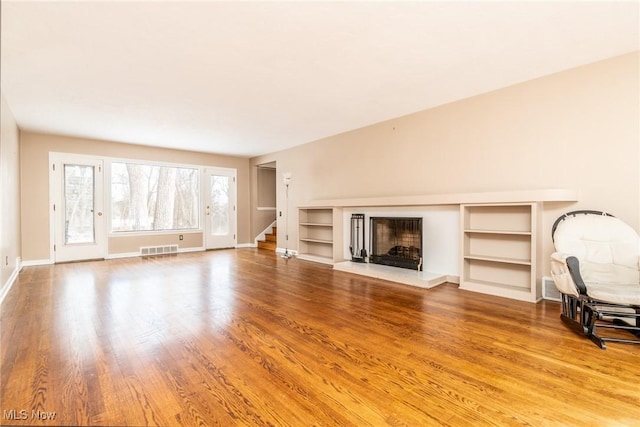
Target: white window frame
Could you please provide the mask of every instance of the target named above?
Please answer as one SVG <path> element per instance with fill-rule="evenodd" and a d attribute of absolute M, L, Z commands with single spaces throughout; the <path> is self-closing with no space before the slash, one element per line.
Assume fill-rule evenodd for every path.
<path fill-rule="evenodd" d="M 149 160 L 129 159 L 122 158 L 104 157 L 105 179 L 105 189 L 104 193 L 106 202 L 105 211 L 108 216 L 106 233 L 108 237 L 112 237 L 162 235 L 185 234 L 201 232 L 204 233 L 203 220 L 204 222 L 203 207 L 203 196 L 202 183 L 204 174 L 204 170 L 207 166 L 179 163 L 175 163 Z M 131 231 L 112 231 L 111 192 L 111 179 L 112 163 L 130 163 L 151 166 L 164 166 L 168 167 L 197 169 L 199 177 L 199 209 L 198 220 L 199 224 L 198 228 L 165 230 L 149 230 L 145 231 L 141 230 Z"/>
<path fill-rule="evenodd" d="M 129 237 L 159 235 L 168 235 L 198 233 L 205 234 L 204 193 L 205 189 L 204 182 L 205 169 L 235 170 L 237 175 L 237 168 L 231 168 L 220 166 L 190 164 L 138 159 L 81 154 L 77 153 L 65 153 L 50 151 L 49 156 L 49 174 L 50 178 L 49 193 L 49 200 L 54 200 L 53 172 L 51 168 L 52 159 L 57 159 L 61 156 L 91 158 L 102 161 L 104 170 L 103 195 L 103 212 L 106 217 L 105 229 L 101 231 L 106 238 L 116 237 Z M 118 163 L 132 163 L 153 166 L 161 166 L 197 169 L 199 177 L 199 213 L 198 218 L 199 224 L 198 228 L 188 229 L 166 230 L 132 231 L 122 231 L 112 232 L 111 195 L 111 171 L 113 162 Z M 54 246 L 55 242 L 54 229 L 55 217 L 50 211 L 49 220 L 50 262 L 54 261 Z M 233 202 L 237 205 L 237 199 Z"/>
<path fill-rule="evenodd" d="M 203 201 L 202 196 L 202 183 L 205 166 L 188 164 L 141 160 L 133 159 L 111 158 L 105 158 L 105 197 L 108 205 L 105 210 L 108 216 L 107 227 L 107 237 L 135 236 L 162 235 L 167 235 L 179 233 L 184 234 L 200 232 L 204 232 L 202 206 Z M 130 163 L 148 166 L 170 167 L 179 168 L 186 168 L 198 170 L 199 186 L 199 211 L 198 218 L 199 226 L 196 228 L 164 230 L 156 230 L 116 231 L 112 231 L 111 196 L 111 181 L 112 163 Z"/>

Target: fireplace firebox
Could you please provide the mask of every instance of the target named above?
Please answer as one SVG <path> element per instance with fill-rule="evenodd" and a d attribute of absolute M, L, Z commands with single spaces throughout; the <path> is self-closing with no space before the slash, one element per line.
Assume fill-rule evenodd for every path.
<path fill-rule="evenodd" d="M 388 217 L 370 217 L 370 239 L 371 247 L 369 261 L 373 263 L 422 271 L 422 218 Z"/>

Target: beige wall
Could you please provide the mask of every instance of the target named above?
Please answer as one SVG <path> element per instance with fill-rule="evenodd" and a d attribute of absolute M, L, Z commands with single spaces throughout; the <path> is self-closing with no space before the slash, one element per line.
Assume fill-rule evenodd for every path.
<path fill-rule="evenodd" d="M 276 170 L 272 168 L 258 167 L 257 170 L 258 203 L 258 207 L 267 208 L 272 207 L 276 208 Z"/>
<path fill-rule="evenodd" d="M 327 199 L 538 189 L 545 188 L 574 188 L 579 190 L 579 202 L 572 204 L 557 203 L 545 205 L 542 228 L 543 261 L 551 251 L 550 228 L 558 214 L 569 209 L 585 208 L 606 210 L 623 219 L 636 229 L 640 229 L 640 163 L 639 56 L 636 52 L 552 75 L 324 139 L 283 151 L 251 159 L 252 165 L 277 161 L 278 177 L 284 172 L 293 173 L 290 189 L 291 207 L 299 206 L 310 200 Z M 297 246 L 296 213 L 294 208 L 289 220 L 290 246 Z M 284 247 L 284 218 L 278 218 L 278 247 Z M 278 208 L 283 209 L 285 203 L 283 183 L 276 179 L 278 187 Z"/>
<path fill-rule="evenodd" d="M 19 138 L 19 131 L 14 117 L 3 95 L 0 94 L 1 101 L 0 136 L 0 295 L 4 295 L 5 290 L 13 274 L 17 272 L 21 250 L 20 221 L 20 179 Z"/>
<path fill-rule="evenodd" d="M 276 170 L 273 168 L 264 168 L 253 165 L 251 168 L 251 191 L 252 209 L 251 213 L 252 235 L 257 236 L 271 226 L 276 219 L 277 211 L 263 208 L 276 208 L 277 204 L 276 196 Z"/>
<path fill-rule="evenodd" d="M 245 158 L 225 156 L 118 143 L 87 139 L 26 132 L 21 133 L 22 194 L 22 256 L 25 261 L 41 261 L 50 259 L 49 202 L 49 176 L 48 165 L 50 152 L 58 152 L 128 159 L 233 168 L 237 169 L 238 233 L 238 244 L 250 243 L 252 239 L 250 235 L 250 214 L 249 203 L 250 197 L 249 160 Z M 127 253 L 137 251 L 140 246 L 173 244 L 189 247 L 195 246 L 194 239 L 199 240 L 202 247 L 202 234 L 180 233 L 149 237 L 132 236 L 114 237 L 109 238 L 109 254 Z M 185 240 L 181 242 L 177 239 L 179 234 L 185 234 Z"/>

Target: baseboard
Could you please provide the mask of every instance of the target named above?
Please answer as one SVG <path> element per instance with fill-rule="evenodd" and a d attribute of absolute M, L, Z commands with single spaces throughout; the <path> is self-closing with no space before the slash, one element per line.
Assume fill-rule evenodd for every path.
<path fill-rule="evenodd" d="M 104 258 L 106 259 L 113 259 L 130 258 L 138 256 L 140 256 L 140 252 L 131 252 L 129 253 L 125 253 L 109 254 Z"/>
<path fill-rule="evenodd" d="M 138 252 L 131 252 L 127 253 L 108 254 L 104 259 L 116 259 L 127 258 L 138 257 L 143 256 Z M 181 248 L 183 249 L 178 248 L 178 253 L 201 252 L 205 251 L 205 247 L 197 247 L 193 248 Z M 159 254 L 157 255 L 151 255 L 154 256 L 162 256 L 167 254 Z"/>
<path fill-rule="evenodd" d="M 43 259 L 41 260 L 35 260 L 23 261 L 22 263 L 22 267 L 38 266 L 45 265 L 50 265 L 54 264 L 54 260 L 52 259 Z"/>
<path fill-rule="evenodd" d="M 206 248 L 202 247 L 195 247 L 191 248 L 188 248 L 178 249 L 178 253 L 184 253 L 197 252 L 201 252 L 206 251 Z"/>
<path fill-rule="evenodd" d="M 447 279 L 446 277 L 447 282 L 457 284 L 459 285 L 460 284 L 460 280 L 459 276 L 455 276 L 447 275 Z"/>
<path fill-rule="evenodd" d="M 22 269 L 22 262 L 19 256 L 16 260 L 16 267 L 7 281 L 0 290 L 0 306 L 4 300 L 4 299 L 14 284 L 19 274 Z"/>
<path fill-rule="evenodd" d="M 298 251 L 290 249 L 282 248 L 276 248 L 275 252 L 278 253 L 282 253 L 284 254 L 286 252 L 294 256 L 296 256 L 298 255 Z"/>
<path fill-rule="evenodd" d="M 257 247 L 257 243 L 242 243 L 244 244 L 239 244 L 234 247 L 238 248 L 255 248 Z"/>

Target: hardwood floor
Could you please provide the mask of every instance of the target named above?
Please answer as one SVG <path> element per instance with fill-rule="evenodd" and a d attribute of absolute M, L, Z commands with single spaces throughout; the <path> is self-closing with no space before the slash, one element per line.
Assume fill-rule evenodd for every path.
<path fill-rule="evenodd" d="M 270 252 L 253 249 L 238 249 L 143 259 L 137 258 L 24 268 L 1 307 L 1 424 L 32 425 L 156 425 L 173 426 L 222 425 L 328 426 L 517 425 L 640 425 L 640 346 L 610 343 L 606 352 L 566 328 L 559 319 L 559 303 L 530 304 L 461 291 L 453 283 L 426 290 L 333 271 L 330 267 L 294 259 L 285 260 Z"/>

